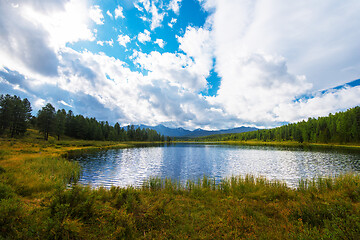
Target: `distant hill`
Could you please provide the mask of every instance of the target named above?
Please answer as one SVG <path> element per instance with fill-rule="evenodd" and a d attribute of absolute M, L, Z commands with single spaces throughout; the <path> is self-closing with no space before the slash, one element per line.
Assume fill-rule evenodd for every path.
<path fill-rule="evenodd" d="M 251 127 L 241 127 L 229 129 L 210 131 L 201 129 L 197 129 L 193 131 L 187 130 L 183 128 L 169 128 L 163 125 L 151 126 L 143 125 L 135 126 L 135 127 L 146 128 L 152 129 L 163 135 L 171 137 L 184 138 L 191 138 L 200 137 L 218 134 L 236 133 L 240 133 L 258 130 L 257 128 Z"/>

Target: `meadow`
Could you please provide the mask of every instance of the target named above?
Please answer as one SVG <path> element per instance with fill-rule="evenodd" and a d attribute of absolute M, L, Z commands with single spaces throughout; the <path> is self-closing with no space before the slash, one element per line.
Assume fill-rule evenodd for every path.
<path fill-rule="evenodd" d="M 194 182 L 189 181 L 183 185 L 176 181 L 169 179 L 150 178 L 139 188 L 125 188 L 113 187 L 109 189 L 101 188 L 94 189 L 76 183 L 82 171 L 77 163 L 67 160 L 66 155 L 78 152 L 112 148 L 134 147 L 137 143 L 126 143 L 76 140 L 69 138 L 59 141 L 52 137 L 46 142 L 36 130 L 29 130 L 23 138 L 13 139 L 0 137 L 0 239 L 224 239 L 360 239 L 360 176 L 351 174 L 330 178 L 309 179 L 301 181 L 298 188 L 289 188 L 283 182 L 270 181 L 264 178 L 250 175 L 229 177 L 217 185 L 213 179 L 205 177 Z"/>

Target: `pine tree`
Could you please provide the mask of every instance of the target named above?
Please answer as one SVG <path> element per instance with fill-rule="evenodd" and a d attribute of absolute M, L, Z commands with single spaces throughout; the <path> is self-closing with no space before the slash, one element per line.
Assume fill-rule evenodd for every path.
<path fill-rule="evenodd" d="M 47 105 L 40 110 L 39 109 L 38 116 L 38 123 L 39 131 L 43 133 L 44 135 L 44 139 L 47 140 L 48 140 L 49 134 L 53 132 L 54 131 L 56 116 L 55 112 L 55 108 L 49 103 Z"/>

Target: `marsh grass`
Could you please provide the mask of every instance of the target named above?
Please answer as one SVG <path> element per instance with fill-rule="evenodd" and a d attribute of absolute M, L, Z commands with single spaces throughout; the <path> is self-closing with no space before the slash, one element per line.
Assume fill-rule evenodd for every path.
<path fill-rule="evenodd" d="M 177 180 L 169 179 L 151 178 L 140 188 L 126 187 L 99 188 L 94 189 L 76 184 L 81 170 L 77 164 L 61 157 L 70 151 L 78 152 L 126 146 L 125 144 L 101 142 L 66 140 L 49 143 L 37 138 L 36 132 L 32 131 L 22 140 L 0 139 L 2 148 L 0 152 L 0 239 L 184 239 L 188 238 L 193 239 L 360 239 L 360 176 L 353 174 L 299 181 L 298 188 L 289 188 L 284 183 L 250 175 L 229 177 L 218 182 L 211 178 L 204 177 L 194 181 L 181 182 Z M 71 187 L 65 187 L 71 182 Z"/>

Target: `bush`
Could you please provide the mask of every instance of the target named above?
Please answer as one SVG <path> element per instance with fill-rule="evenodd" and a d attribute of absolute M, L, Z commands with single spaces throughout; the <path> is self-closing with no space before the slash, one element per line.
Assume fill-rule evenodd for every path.
<path fill-rule="evenodd" d="M 94 197 L 91 192 L 90 188 L 88 188 L 77 186 L 75 186 L 71 189 L 63 190 L 59 190 L 55 195 L 52 200 L 50 205 L 51 215 L 52 218 L 56 218 L 60 220 L 64 220 L 68 218 L 73 219 L 77 219 L 88 220 L 92 218 L 95 214 L 94 205 L 95 201 Z"/>

